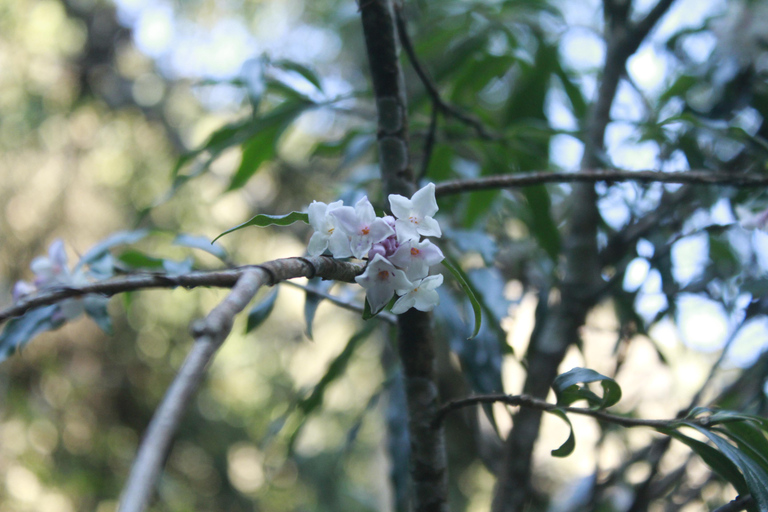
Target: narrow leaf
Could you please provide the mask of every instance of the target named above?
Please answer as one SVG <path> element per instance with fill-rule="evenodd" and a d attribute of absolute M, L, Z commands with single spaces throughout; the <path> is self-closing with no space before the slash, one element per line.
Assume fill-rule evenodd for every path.
<path fill-rule="evenodd" d="M 570 431 L 569 437 L 567 439 L 559 448 L 551 451 L 552 456 L 561 458 L 569 456 L 575 450 L 575 436 L 572 424 L 571 423 L 565 412 L 559 409 L 554 409 L 547 412 L 559 417 L 568 424 Z"/>
<path fill-rule="evenodd" d="M 700 432 L 712 441 L 720 452 L 724 454 L 742 472 L 750 493 L 757 504 L 760 512 L 768 512 L 768 486 L 765 485 L 768 480 L 768 473 L 754 460 L 745 453 L 734 446 L 724 438 L 705 428 L 693 423 L 686 423 L 684 424 Z"/>
<path fill-rule="evenodd" d="M 739 494 L 744 495 L 750 493 L 743 476 L 734 463 L 730 460 L 721 452 L 705 443 L 692 438 L 676 430 L 666 430 L 660 429 L 659 431 L 689 446 L 710 468 L 727 481 L 732 484 Z"/>
<path fill-rule="evenodd" d="M 622 393 L 619 385 L 612 379 L 590 369 L 582 368 L 574 368 L 569 371 L 556 377 L 552 386 L 556 394 L 558 405 L 569 405 L 577 400 L 586 399 L 593 408 L 604 409 L 610 407 L 619 401 Z M 599 397 L 585 386 L 578 386 L 579 382 L 586 384 L 599 381 L 603 388 L 603 398 Z"/>
<path fill-rule="evenodd" d="M 319 78 L 313 70 L 302 64 L 289 60 L 279 60 L 273 63 L 275 66 L 280 67 L 286 70 L 295 72 L 299 74 L 319 90 L 322 91 L 322 86 Z"/>
<path fill-rule="evenodd" d="M 304 314 L 306 326 L 306 334 L 309 339 L 313 339 L 312 330 L 312 326 L 315 314 L 320 304 L 324 298 L 320 295 L 316 293 L 312 293 L 312 290 L 316 290 L 322 292 L 327 293 L 334 284 L 334 281 L 330 280 L 323 280 L 319 278 L 314 278 L 309 280 L 305 296 Z"/>
<path fill-rule="evenodd" d="M 274 225 L 281 226 L 287 226 L 299 221 L 309 223 L 308 213 L 293 211 L 288 214 L 280 216 L 261 214 L 256 215 L 248 221 L 223 232 L 216 237 L 211 243 L 213 243 L 223 236 L 233 232 L 250 226 L 263 227 Z"/>
<path fill-rule="evenodd" d="M 21 348 L 33 338 L 37 335 L 45 331 L 55 329 L 61 326 L 64 322 L 63 320 L 53 320 L 53 315 L 58 311 L 59 306 L 55 304 L 32 309 L 26 312 L 23 316 L 13 319 L 8 322 L 0 335 L 0 361 L 2 361 Z"/>
<path fill-rule="evenodd" d="M 475 319 L 473 332 L 469 339 L 474 338 L 478 333 L 480 329 L 482 321 L 482 309 L 479 301 L 473 291 L 467 276 L 457 263 L 447 256 L 442 262 L 443 266 L 449 270 L 468 297 L 472 306 Z"/>
<path fill-rule="evenodd" d="M 366 339 L 373 331 L 375 323 L 368 322 L 364 324 L 363 328 L 351 337 L 344 348 L 329 365 L 326 372 L 307 397 L 298 402 L 297 406 L 297 410 L 303 417 L 301 422 L 291 435 L 288 444 L 291 450 L 305 422 L 306 417 L 316 410 L 322 404 L 324 397 L 326 391 L 330 385 L 343 375 L 348 364 L 360 343 Z"/>
<path fill-rule="evenodd" d="M 92 319 L 102 331 L 109 335 L 113 334 L 112 322 L 107 309 L 108 301 L 107 297 L 96 295 L 88 295 L 82 299 L 86 315 Z"/>
<path fill-rule="evenodd" d="M 114 233 L 95 245 L 85 253 L 75 267 L 75 270 L 100 258 L 108 251 L 114 247 L 120 245 L 133 244 L 145 237 L 150 232 L 145 229 L 131 231 L 122 231 Z"/>
<path fill-rule="evenodd" d="M 274 307 L 278 293 L 278 287 L 274 287 L 263 300 L 254 306 L 248 313 L 247 320 L 246 333 L 250 332 L 262 324 L 271 313 Z"/>

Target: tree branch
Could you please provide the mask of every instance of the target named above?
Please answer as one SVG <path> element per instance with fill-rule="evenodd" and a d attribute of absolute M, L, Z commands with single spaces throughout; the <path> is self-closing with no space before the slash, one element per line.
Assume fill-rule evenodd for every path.
<path fill-rule="evenodd" d="M 561 406 L 527 395 L 486 394 L 488 395 L 480 395 L 452 401 L 442 406 L 438 411 L 434 419 L 434 426 L 439 425 L 450 412 L 466 407 L 481 404 L 503 403 L 507 405 L 533 409 L 544 412 L 556 410 L 592 417 L 600 421 L 629 428 L 634 427 L 648 427 L 658 429 L 669 429 L 674 428 L 679 419 L 657 420 L 640 419 L 616 415 L 599 410 L 566 406 Z"/>
<path fill-rule="evenodd" d="M 594 169 L 577 172 L 560 172 L 542 171 L 490 176 L 475 179 L 446 181 L 436 185 L 436 197 L 483 190 L 525 187 L 548 183 L 585 183 L 634 181 L 646 183 L 655 182 L 678 184 L 723 185 L 743 188 L 768 186 L 768 175 L 748 174 L 739 174 L 701 170 L 674 172 L 664 172 L 651 170 L 629 171 L 614 169 Z"/>
<path fill-rule="evenodd" d="M 203 319 L 193 323 L 191 329 L 195 343 L 153 417 L 142 442 L 121 498 L 119 512 L 141 512 L 146 509 L 172 441 L 193 394 L 199 386 L 207 366 L 231 330 L 235 316 L 245 308 L 262 286 L 276 284 L 281 281 L 297 277 L 310 277 L 320 276 L 349 281 L 362 270 L 359 265 L 347 263 L 324 257 L 310 258 L 291 258 L 276 260 L 257 266 L 246 267 L 238 276 L 229 295 Z"/>
<path fill-rule="evenodd" d="M 202 286 L 232 288 L 245 271 L 260 268 L 264 269 L 269 275 L 278 276 L 282 268 L 299 264 L 304 266 L 309 277 L 319 277 L 347 282 L 354 282 L 354 277 L 363 271 L 363 267 L 359 264 L 341 261 L 323 256 L 278 259 L 258 265 L 247 266 L 224 270 L 191 272 L 187 274 L 173 275 L 152 273 L 148 274 L 134 274 L 96 282 L 76 287 L 59 287 L 44 290 L 24 297 L 11 306 L 0 310 L 0 323 L 19 316 L 36 307 L 53 304 L 65 299 L 93 294 L 109 296 L 124 292 L 155 288 L 168 288 L 183 287 L 189 289 Z M 302 277 L 306 274 L 283 278 Z M 276 280 L 268 284 L 276 284 Z"/>
<path fill-rule="evenodd" d="M 431 429 L 431 421 L 438 407 L 439 393 L 434 371 L 436 362 L 430 314 L 412 309 L 398 316 L 398 350 L 402 362 L 408 410 L 411 449 L 410 458 L 410 472 L 413 484 L 414 512 L 440 512 L 448 510 L 447 499 L 448 493 L 447 460 L 444 443 L 444 434 L 441 428 Z M 410 165 L 407 106 L 402 70 L 398 56 L 397 32 L 392 0 L 368 0 L 361 3 L 361 16 L 377 109 L 379 159 L 385 197 L 393 193 L 411 197 L 416 189 L 416 180 Z"/>
<path fill-rule="evenodd" d="M 478 136 L 484 140 L 499 140 L 504 138 L 503 136 L 489 132 L 485 127 L 481 121 L 473 116 L 462 111 L 458 108 L 446 102 L 442 99 L 436 86 L 420 62 L 410 39 L 402 12 L 400 8 L 396 7 L 395 9 L 398 34 L 403 47 L 414 70 L 424 86 L 427 93 L 431 99 L 435 109 L 448 116 L 453 117 L 474 129 Z"/>

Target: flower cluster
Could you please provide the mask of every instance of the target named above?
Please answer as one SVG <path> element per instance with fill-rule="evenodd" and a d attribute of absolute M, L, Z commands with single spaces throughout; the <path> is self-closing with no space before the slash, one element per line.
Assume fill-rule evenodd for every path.
<path fill-rule="evenodd" d="M 308 208 L 309 223 L 316 230 L 309 241 L 308 253 L 314 256 L 321 255 L 327 248 L 335 258 L 352 257 L 369 260 L 366 271 L 355 279 L 366 291 L 366 297 L 372 313 L 379 313 L 395 295 L 399 297 L 390 311 L 396 314 L 403 313 L 413 307 L 422 311 L 431 311 L 438 303 L 438 295 L 435 290 L 443 281 L 443 275 L 429 275 L 429 267 L 443 261 L 444 257 L 437 245 L 421 237 L 440 237 L 442 233 L 437 222 L 432 216 L 439 210 L 436 201 L 434 184 L 429 184 L 415 193 L 411 199 L 395 194 L 388 196 L 393 216 L 377 217 L 373 207 L 367 197 L 360 199 L 354 207 L 344 206 L 342 200 L 327 204 L 315 201 Z"/>
<path fill-rule="evenodd" d="M 61 239 L 56 239 L 49 247 L 48 256 L 38 256 L 32 260 L 30 267 L 35 276 L 34 282 L 20 281 L 16 282 L 13 289 L 13 299 L 17 301 L 27 295 L 40 290 L 61 287 L 76 287 L 88 284 L 92 280 L 81 266 L 74 270 L 70 270 L 64 244 Z M 78 317 L 89 307 L 103 307 L 108 298 L 96 295 L 88 295 L 82 298 L 72 298 L 61 301 L 51 319 L 55 323 L 72 320 Z"/>

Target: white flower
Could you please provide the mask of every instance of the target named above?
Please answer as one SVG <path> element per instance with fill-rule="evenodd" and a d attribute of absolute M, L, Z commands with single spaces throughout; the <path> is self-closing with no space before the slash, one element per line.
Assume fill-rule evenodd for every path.
<path fill-rule="evenodd" d="M 56 239 L 49 248 L 47 256 L 40 256 L 33 259 L 29 266 L 35 275 L 34 284 L 23 281 L 17 282 L 14 287 L 14 299 L 17 300 L 33 292 L 49 288 L 62 287 L 75 287 L 84 285 L 90 282 L 85 272 L 79 269 L 73 272 L 68 268 L 68 260 L 62 239 Z M 84 312 L 84 301 L 107 301 L 107 297 L 93 296 L 87 296 L 83 298 L 72 298 L 61 301 L 58 305 L 58 310 L 52 318 L 62 320 L 72 320 Z"/>
<path fill-rule="evenodd" d="M 361 259 L 369 252 L 374 244 L 380 242 L 395 233 L 394 229 L 382 218 L 377 218 L 374 209 L 367 197 L 362 197 L 354 207 L 342 206 L 329 213 L 336 218 L 339 226 L 349 237 L 350 250 L 354 257 Z"/>
<path fill-rule="evenodd" d="M 372 314 L 378 313 L 390 300 L 394 295 L 396 290 L 405 289 L 413 289 L 413 284 L 407 278 L 404 272 L 396 268 L 387 260 L 378 253 L 374 258 L 367 266 L 363 274 L 355 278 L 356 282 L 365 288 L 366 292 L 366 298 L 370 306 Z"/>
<path fill-rule="evenodd" d="M 427 240 L 420 242 L 412 240 L 400 245 L 394 254 L 389 259 L 393 264 L 400 268 L 405 270 L 406 276 L 412 281 L 426 277 L 429 272 L 429 267 L 441 262 L 444 258 L 444 256 L 440 249 L 434 244 Z"/>
<path fill-rule="evenodd" d="M 410 240 L 418 240 L 420 235 L 441 237 L 441 232 L 438 222 L 431 217 L 438 211 L 435 195 L 435 185 L 430 183 L 413 194 L 411 199 L 393 193 L 389 197 L 391 209 L 396 219 L 396 226 L 397 236 L 400 243 Z"/>
<path fill-rule="evenodd" d="M 740 224 L 744 229 L 751 230 L 757 229 L 765 231 L 768 230 L 768 209 L 767 209 L 755 214 L 746 208 L 740 206 L 736 206 L 736 213 L 740 220 Z"/>
<path fill-rule="evenodd" d="M 309 224 L 316 230 L 310 239 L 307 250 L 310 256 L 317 256 L 323 253 L 327 249 L 329 248 L 334 257 L 339 258 L 350 257 L 352 254 L 349 247 L 349 238 L 338 226 L 336 219 L 330 212 L 342 207 L 343 201 L 338 201 L 328 204 L 322 202 L 314 201 L 308 207 Z"/>
<path fill-rule="evenodd" d="M 405 312 L 412 308 L 425 312 L 433 309 L 439 304 L 439 296 L 435 289 L 443 283 L 443 275 L 435 275 L 426 277 L 413 283 L 412 287 L 408 289 L 398 289 L 397 292 L 403 295 L 396 301 L 391 310 L 395 314 L 400 314 Z"/>

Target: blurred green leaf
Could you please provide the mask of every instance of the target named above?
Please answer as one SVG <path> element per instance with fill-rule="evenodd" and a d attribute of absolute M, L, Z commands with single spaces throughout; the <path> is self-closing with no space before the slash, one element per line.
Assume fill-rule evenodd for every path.
<path fill-rule="evenodd" d="M 572 424 L 565 412 L 559 409 L 552 409 L 554 410 L 545 411 L 556 416 L 557 416 L 567 423 L 569 430 L 569 435 L 566 441 L 558 448 L 551 451 L 552 456 L 561 458 L 569 456 L 575 450 L 575 436 Z"/>
<path fill-rule="evenodd" d="M 480 303 L 474 292 L 467 276 L 461 268 L 459 264 L 447 256 L 446 257 L 441 264 L 450 271 L 459 285 L 470 300 L 475 318 L 474 323 L 474 329 L 470 338 L 474 338 L 479 332 L 482 322 L 482 311 Z"/>
<path fill-rule="evenodd" d="M 763 469 L 758 462 L 749 457 L 749 455 L 736 447 L 724 438 L 709 430 L 694 423 L 685 422 L 686 425 L 696 430 L 708 438 L 717 448 L 722 453 L 736 466 L 737 466 L 743 475 L 750 493 L 757 504 L 758 508 L 761 512 L 767 512 L 768 510 L 768 477 L 768 472 Z"/>
<path fill-rule="evenodd" d="M 333 280 L 323 280 L 318 277 L 308 280 L 305 296 L 304 315 L 306 327 L 306 334 L 309 339 L 313 339 L 312 326 L 315 314 L 320 303 L 324 300 L 323 296 L 316 293 L 312 293 L 312 289 L 326 294 L 335 283 Z"/>
<path fill-rule="evenodd" d="M 248 333 L 255 329 L 267 319 L 273 310 L 278 293 L 278 288 L 276 285 L 265 297 L 248 312 L 247 318 L 246 333 Z"/>
<path fill-rule="evenodd" d="M 308 67 L 292 60 L 283 59 L 281 60 L 273 61 L 271 64 L 286 70 L 296 72 L 319 90 L 322 91 L 322 87 L 320 79 L 314 71 Z"/>
<path fill-rule="evenodd" d="M 63 325 L 64 321 L 53 319 L 55 313 L 59 310 L 59 306 L 55 304 L 31 309 L 21 316 L 10 320 L 5 326 L 0 336 L 0 361 L 7 359 L 10 355 L 19 350 L 33 338 L 39 334 L 48 330 L 53 330 Z"/>
<path fill-rule="evenodd" d="M 551 215 L 551 202 L 549 194 L 546 188 L 542 185 L 526 187 L 521 191 L 526 199 L 526 203 L 531 213 L 530 218 L 525 219 L 532 233 L 542 247 L 553 261 L 557 261 L 560 253 L 561 244 L 559 231 Z"/>
<path fill-rule="evenodd" d="M 613 406 L 620 400 L 622 392 L 620 386 L 612 379 L 588 368 L 574 368 L 567 372 L 559 375 L 555 379 L 552 386 L 556 394 L 558 405 L 570 405 L 576 401 L 586 399 L 591 407 L 603 409 Z M 599 397 L 585 386 L 578 386 L 579 382 L 586 384 L 599 381 L 603 389 L 603 397 Z"/>
<path fill-rule="evenodd" d="M 692 438 L 676 430 L 659 430 L 664 433 L 690 447 L 710 468 L 727 481 L 732 484 L 740 495 L 747 495 L 750 491 L 743 476 L 739 471 L 737 467 L 731 460 L 718 450 L 702 442 Z"/>
<path fill-rule="evenodd" d="M 309 396 L 299 401 L 296 408 L 302 416 L 302 420 L 289 438 L 288 446 L 290 451 L 301 431 L 307 417 L 313 413 L 316 409 L 322 405 L 325 393 L 330 385 L 343 375 L 347 366 L 361 342 L 368 338 L 375 328 L 376 324 L 372 322 L 366 322 L 360 331 L 354 334 L 349 340 L 344 348 L 331 362 L 323 376 L 313 389 Z"/>
<path fill-rule="evenodd" d="M 86 315 L 92 319 L 103 332 L 109 335 L 113 335 L 113 328 L 111 318 L 107 310 L 108 302 L 107 297 L 95 296 L 91 295 L 83 298 L 83 304 Z"/>
<path fill-rule="evenodd" d="M 127 245 L 135 243 L 147 236 L 150 231 L 145 229 L 130 231 L 121 231 L 114 233 L 92 247 L 83 255 L 75 267 L 75 270 L 100 258 L 111 249 L 120 245 Z"/>

